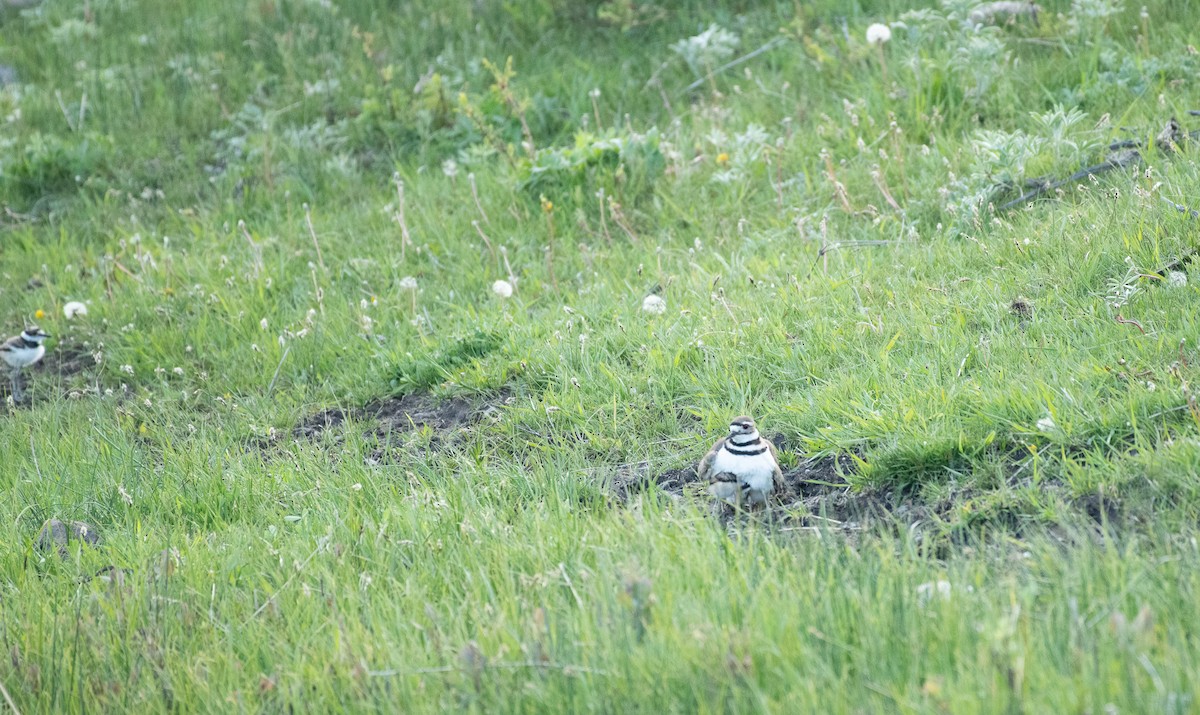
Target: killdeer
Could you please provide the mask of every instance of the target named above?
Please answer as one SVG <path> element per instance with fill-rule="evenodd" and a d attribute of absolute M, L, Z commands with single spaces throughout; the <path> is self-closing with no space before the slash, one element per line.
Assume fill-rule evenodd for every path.
<path fill-rule="evenodd" d="M 50 336 L 37 326 L 29 326 L 19 335 L 11 337 L 0 344 L 0 357 L 11 369 L 10 378 L 12 382 L 12 396 L 14 402 L 20 402 L 24 394 L 18 379 L 20 370 L 39 361 L 45 355 L 45 347 L 42 343 Z"/>
<path fill-rule="evenodd" d="M 741 416 L 730 421 L 729 436 L 718 441 L 699 463 L 698 472 L 700 479 L 711 483 L 710 493 L 718 498 L 735 505 L 765 506 L 770 495 L 783 487 L 781 470 L 777 460 L 776 449 L 770 441 L 760 436 L 753 418 Z"/>

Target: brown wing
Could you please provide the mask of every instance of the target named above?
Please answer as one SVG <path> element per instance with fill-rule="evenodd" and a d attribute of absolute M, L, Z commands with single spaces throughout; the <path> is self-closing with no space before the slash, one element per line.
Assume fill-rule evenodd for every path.
<path fill-rule="evenodd" d="M 2 343 L 0 343 L 0 352 L 6 352 L 10 351 L 23 343 L 21 336 L 14 336 L 7 339 Z"/>
<path fill-rule="evenodd" d="M 716 457 L 726 440 L 723 438 L 717 442 L 701 460 L 698 465 L 697 469 L 697 473 L 700 480 L 706 482 L 710 482 L 718 475 L 713 474 L 712 469 Z"/>
<path fill-rule="evenodd" d="M 781 494 L 785 487 L 782 473 L 778 458 L 778 452 L 773 442 L 765 438 L 762 439 L 768 447 L 774 462 L 774 476 L 773 474 L 774 489 L 777 494 Z"/>

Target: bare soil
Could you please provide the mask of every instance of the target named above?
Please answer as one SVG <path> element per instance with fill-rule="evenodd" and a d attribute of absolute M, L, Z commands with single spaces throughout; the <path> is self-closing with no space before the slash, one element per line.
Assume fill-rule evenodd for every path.
<path fill-rule="evenodd" d="M 368 463 L 375 464 L 395 455 L 392 437 L 424 428 L 433 430 L 433 446 L 448 443 L 456 433 L 473 425 L 488 416 L 495 414 L 513 400 L 506 391 L 490 397 L 474 399 L 462 397 L 437 398 L 427 393 L 419 393 L 379 399 L 358 408 L 332 408 L 319 411 L 302 420 L 293 430 L 293 437 L 299 440 L 318 441 L 332 434 L 339 441 L 347 421 L 375 421 L 373 432 L 380 446 L 365 457 Z"/>

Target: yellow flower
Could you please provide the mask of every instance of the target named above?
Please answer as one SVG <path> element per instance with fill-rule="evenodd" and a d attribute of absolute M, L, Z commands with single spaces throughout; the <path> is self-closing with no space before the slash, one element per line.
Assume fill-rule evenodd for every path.
<path fill-rule="evenodd" d="M 725 152 L 722 152 L 717 155 L 716 160 L 717 165 L 723 165 L 728 164 L 730 158 L 729 154 Z"/>
<path fill-rule="evenodd" d="M 37 309 L 34 314 L 35 319 L 40 320 L 44 318 L 45 314 L 43 310 Z"/>
<path fill-rule="evenodd" d="M 554 208 L 553 203 L 544 196 L 546 195 L 541 195 L 540 200 L 542 211 L 547 214 L 553 213 Z"/>

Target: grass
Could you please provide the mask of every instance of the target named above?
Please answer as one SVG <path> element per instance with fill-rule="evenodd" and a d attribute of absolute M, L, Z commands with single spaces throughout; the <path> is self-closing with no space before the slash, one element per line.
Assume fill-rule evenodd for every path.
<path fill-rule="evenodd" d="M 0 17 L 0 59 L 18 78 L 0 90 L 0 315 L 8 335 L 35 317 L 53 336 L 44 366 L 27 374 L 31 404 L 6 407 L 0 426 L 0 608 L 0 701 L 25 712 L 294 710 L 1008 712 L 1188 712 L 1195 708 L 1200 421 L 1190 385 L 1197 379 L 1195 222 L 1164 203 L 1197 204 L 1195 148 L 1153 142 L 1171 116 L 1191 130 L 1197 45 L 1189 3 L 1046 2 L 1037 20 L 976 29 L 967 4 L 722 2 L 272 3 L 50 0 Z M 702 499 L 648 490 L 617 500 L 610 481 L 639 462 L 651 476 L 693 464 L 738 413 L 786 439 L 785 463 L 853 454 L 852 488 L 897 516 L 864 529 L 815 529 L 797 504 L 723 526 Z M 380 432 L 369 416 L 315 431 L 294 429 L 324 409 L 353 409 L 399 394 L 494 407 L 471 423 Z M 1110 143 L 1137 138 L 1141 161 L 1005 212 L 996 209 L 1034 185 L 1103 161 Z M 101 536 L 99 547 L 72 545 L 65 559 L 35 546 L 48 518 L 88 521 Z M 881 49 L 864 41 L 871 22 L 894 23 Z M 87 302 L 87 316 L 62 317 L 68 300 Z M 661 296 L 666 311 L 642 310 L 647 295 Z"/>

